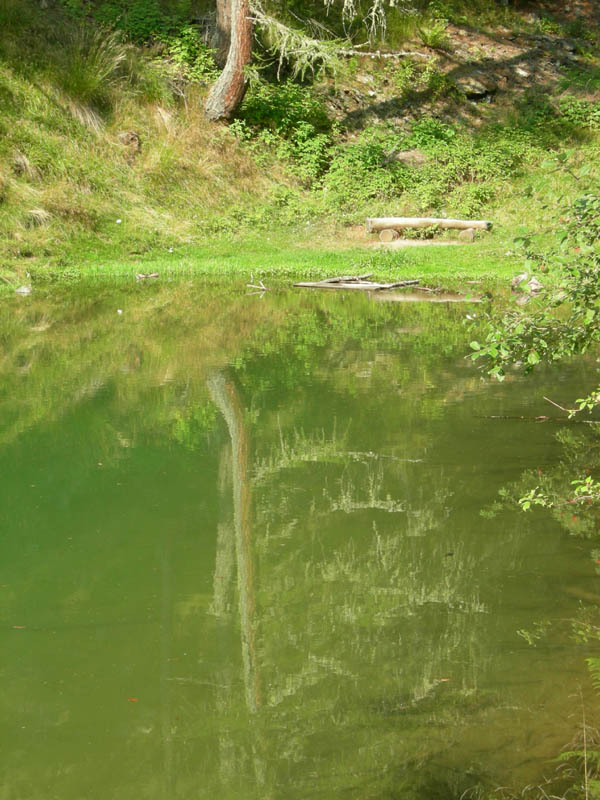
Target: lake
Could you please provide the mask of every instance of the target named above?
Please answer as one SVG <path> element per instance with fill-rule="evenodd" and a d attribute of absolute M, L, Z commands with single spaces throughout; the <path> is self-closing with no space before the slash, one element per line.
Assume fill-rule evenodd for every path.
<path fill-rule="evenodd" d="M 133 286 L 87 285 L 49 289 L 0 301 L 0 498 L 1 774 L 2 796 L 14 800 L 273 798 L 394 798 L 426 800 L 457 798 L 477 785 L 519 787 L 555 772 L 555 758 L 580 723 L 580 699 L 592 691 L 584 659 L 588 653 L 553 628 L 534 648 L 519 634 L 543 622 L 573 617 L 582 594 L 597 591 L 597 577 L 588 546 L 544 512 L 485 514 L 500 489 L 528 470 L 551 470 L 562 450 L 554 435 L 564 424 L 534 420 L 555 413 L 542 396 L 568 403 L 591 388 L 594 372 L 585 361 L 499 384 L 488 381 L 468 357 L 467 304 L 373 303 L 366 296 L 302 291 L 248 295 L 246 288 L 146 281 Z"/>

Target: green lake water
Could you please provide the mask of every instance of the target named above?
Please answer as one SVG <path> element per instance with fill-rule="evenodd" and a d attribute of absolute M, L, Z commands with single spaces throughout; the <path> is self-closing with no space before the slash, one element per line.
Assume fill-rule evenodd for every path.
<path fill-rule="evenodd" d="M 484 380 L 469 358 L 464 304 L 376 303 L 363 296 L 303 292 L 246 296 L 246 290 L 148 282 L 132 287 L 74 287 L 3 299 L 0 308 L 0 622 L 1 798 L 8 800 L 347 798 L 451 799 L 475 784 L 522 786 L 556 770 L 552 760 L 578 727 L 578 691 L 591 692 L 584 659 L 587 652 L 556 632 L 532 648 L 516 631 L 576 614 L 579 594 L 599 591 L 589 544 L 569 535 L 549 514 L 505 511 L 492 518 L 480 514 L 502 487 L 530 469 L 550 470 L 560 456 L 556 423 L 536 424 L 537 415 L 551 414 L 543 394 L 565 403 L 589 390 L 590 368 L 584 363 L 499 384 Z"/>

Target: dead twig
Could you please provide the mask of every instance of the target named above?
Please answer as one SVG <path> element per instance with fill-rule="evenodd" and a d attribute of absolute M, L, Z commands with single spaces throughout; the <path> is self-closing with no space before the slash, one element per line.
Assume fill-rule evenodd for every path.
<path fill-rule="evenodd" d="M 264 285 L 264 284 L 261 279 L 258 285 L 252 283 L 248 283 L 246 287 L 251 288 L 257 290 L 260 292 L 270 291 L 270 289 Z"/>
<path fill-rule="evenodd" d="M 572 409 L 568 409 L 562 406 L 549 398 L 545 396 L 542 398 L 559 409 L 569 414 L 571 414 L 576 410 Z"/>

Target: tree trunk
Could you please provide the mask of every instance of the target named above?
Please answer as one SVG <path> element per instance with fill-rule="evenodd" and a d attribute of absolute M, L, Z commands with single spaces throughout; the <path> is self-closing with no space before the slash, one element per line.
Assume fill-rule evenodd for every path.
<path fill-rule="evenodd" d="M 218 372 L 209 377 L 208 385 L 212 398 L 222 414 L 229 430 L 232 445 L 233 505 L 241 636 L 242 644 L 242 657 L 247 706 L 251 713 L 255 713 L 261 704 L 258 657 L 255 644 L 256 614 L 255 586 L 252 547 L 251 506 L 251 485 L 249 455 L 250 441 L 245 421 L 244 410 L 235 383 Z"/>
<path fill-rule="evenodd" d="M 216 7 L 216 31 L 214 39 L 215 49 L 215 61 L 222 70 L 226 63 L 231 41 L 231 0 L 217 0 Z"/>
<path fill-rule="evenodd" d="M 205 105 L 205 114 L 211 121 L 230 119 L 238 108 L 245 94 L 247 83 L 245 68 L 250 62 L 252 49 L 252 34 L 253 24 L 250 15 L 249 0 L 230 0 L 231 16 L 231 41 L 226 64 L 221 74 L 211 89 Z"/>

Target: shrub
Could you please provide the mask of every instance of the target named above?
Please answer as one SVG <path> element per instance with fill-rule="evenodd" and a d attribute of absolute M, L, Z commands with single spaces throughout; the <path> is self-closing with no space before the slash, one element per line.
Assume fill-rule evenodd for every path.
<path fill-rule="evenodd" d="M 302 181 L 307 186 L 312 185 L 326 170 L 329 163 L 332 146 L 332 141 L 328 134 L 318 133 L 312 124 L 306 122 L 302 122 L 297 125 L 289 139 L 281 143 L 278 149 L 278 156 L 288 158 L 292 163 L 292 170 Z"/>
<path fill-rule="evenodd" d="M 214 60 L 213 51 L 206 46 L 200 37 L 197 28 L 190 24 L 186 24 L 175 34 L 169 34 L 162 37 L 166 50 L 167 58 L 184 79 L 200 83 L 209 83 L 215 80 L 219 74 L 219 70 Z"/>
<path fill-rule="evenodd" d="M 436 118 L 430 117 L 426 117 L 414 123 L 411 128 L 410 141 L 411 145 L 415 147 L 422 147 L 439 142 L 448 143 L 456 136 L 456 132 L 453 127 Z"/>
<path fill-rule="evenodd" d="M 397 163 L 389 160 L 387 149 L 382 142 L 372 138 L 362 137 L 358 142 L 338 148 L 334 156 L 330 167 L 324 179 L 324 189 L 328 203 L 336 207 L 357 206 L 369 200 L 390 198 L 400 193 L 410 180 L 410 173 L 408 169 Z"/>
<path fill-rule="evenodd" d="M 427 20 L 418 27 L 418 33 L 420 38 L 424 45 L 433 49 L 444 50 L 450 49 L 451 42 L 446 31 L 448 23 L 446 19 L 434 19 L 432 20 Z"/>
<path fill-rule="evenodd" d="M 259 84 L 254 86 L 242 108 L 240 118 L 231 123 L 230 130 L 243 141 L 249 142 L 259 163 L 265 164 L 275 156 L 288 162 L 292 172 L 298 176 L 305 186 L 310 186 L 323 174 L 329 162 L 332 145 L 331 124 L 320 99 L 312 94 L 309 89 L 289 81 L 281 85 Z"/>
<path fill-rule="evenodd" d="M 596 130 L 600 130 L 600 103 L 587 100 L 582 98 L 578 98 L 571 95 L 566 95 L 559 100 L 559 111 L 560 117 L 575 126 Z"/>
<path fill-rule="evenodd" d="M 421 99 L 426 96 L 436 99 L 444 96 L 455 95 L 458 99 L 462 96 L 455 82 L 445 73 L 439 69 L 437 59 L 433 59 L 425 68 L 406 58 L 398 64 L 388 66 L 388 72 L 402 100 Z"/>
<path fill-rule="evenodd" d="M 248 125 L 256 129 L 270 129 L 280 136 L 288 139 L 301 123 L 309 123 L 316 131 L 325 132 L 330 131 L 331 123 L 321 100 L 312 93 L 309 89 L 291 81 L 279 84 L 258 83 L 251 87 L 242 107 L 239 117 Z"/>

